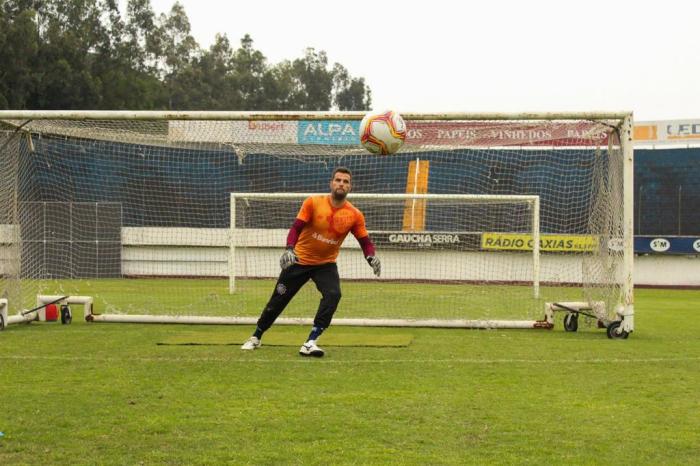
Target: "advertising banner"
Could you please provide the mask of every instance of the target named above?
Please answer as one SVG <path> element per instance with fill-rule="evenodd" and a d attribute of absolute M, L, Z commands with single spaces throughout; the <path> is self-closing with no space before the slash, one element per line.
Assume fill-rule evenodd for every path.
<path fill-rule="evenodd" d="M 506 122 L 479 122 L 469 121 L 457 122 L 435 121 L 408 121 L 407 126 L 407 133 L 406 144 L 439 146 L 462 145 L 481 147 L 524 146 L 594 146 L 607 144 L 606 128 L 593 122 L 563 122 L 551 124 L 545 126 L 535 123 L 524 123 L 516 125 Z"/>
<path fill-rule="evenodd" d="M 242 138 L 242 142 L 266 143 L 289 144 L 296 143 L 297 135 L 298 122 L 294 121 L 260 121 L 253 120 L 249 121 L 240 121 L 234 122 L 234 130 L 236 135 Z"/>
<path fill-rule="evenodd" d="M 634 248 L 636 253 L 647 254 L 696 254 L 700 253 L 700 237 L 696 236 L 692 237 L 680 236 L 635 236 L 634 243 Z"/>
<path fill-rule="evenodd" d="M 190 121 L 181 121 L 175 120 L 169 122 L 168 131 L 168 140 L 174 142 L 207 142 L 230 143 L 266 143 L 289 144 L 296 143 L 298 122 L 294 121 Z"/>
<path fill-rule="evenodd" d="M 359 144 L 359 131 L 360 121 L 352 120 L 320 120 L 318 121 L 300 121 L 298 127 L 297 138 L 298 144 L 348 145 L 355 145 Z"/>
<path fill-rule="evenodd" d="M 607 138 L 603 128 L 592 122 L 561 122 L 545 127 L 535 124 L 524 123 L 516 126 L 506 122 L 488 122 L 408 121 L 406 144 L 440 146 L 463 145 L 479 147 L 537 146 L 590 146 L 607 144 Z M 216 142 L 354 145 L 359 144 L 359 120 L 288 121 L 169 121 L 168 136 L 169 141 L 196 142 Z M 634 144 L 673 145 L 700 145 L 700 119 L 636 122 L 634 128 Z"/>
<path fill-rule="evenodd" d="M 373 241 L 379 249 L 433 249 L 470 251 L 479 250 L 479 234 L 471 233 L 441 232 L 421 232 L 401 231 L 389 232 L 385 231 L 379 232 L 369 232 Z"/>
<path fill-rule="evenodd" d="M 700 145 L 700 120 L 668 120 L 664 121 L 659 121 L 637 122 L 634 127 L 634 142 L 639 144 L 670 145 L 689 144 Z"/>
<path fill-rule="evenodd" d="M 588 235 L 566 235 L 542 234 L 540 237 L 540 251 L 555 252 L 592 252 L 598 250 L 598 238 Z M 481 248 L 485 250 L 532 250 L 533 240 L 531 234 L 511 233 L 501 233 L 487 232 L 482 234 Z"/>

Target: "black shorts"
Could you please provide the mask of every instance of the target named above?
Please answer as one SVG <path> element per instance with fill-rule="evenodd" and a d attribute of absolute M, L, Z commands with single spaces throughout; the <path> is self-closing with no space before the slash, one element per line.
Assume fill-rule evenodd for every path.
<path fill-rule="evenodd" d="M 314 325 L 324 328 L 328 327 L 336 310 L 341 297 L 340 281 L 336 262 L 317 265 L 308 265 L 294 264 L 281 272 L 271 297 L 258 321 L 258 326 L 264 331 L 269 328 L 304 284 L 311 280 L 315 283 L 316 287 L 322 296 L 314 321 Z"/>

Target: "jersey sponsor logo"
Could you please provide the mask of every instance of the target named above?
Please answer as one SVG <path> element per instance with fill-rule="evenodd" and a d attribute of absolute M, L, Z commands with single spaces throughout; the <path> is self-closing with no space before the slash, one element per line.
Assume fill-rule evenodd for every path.
<path fill-rule="evenodd" d="M 314 232 L 311 234 L 312 238 L 327 244 L 335 245 L 339 244 L 339 240 L 331 239 L 327 238 L 323 236 L 317 232 Z"/>

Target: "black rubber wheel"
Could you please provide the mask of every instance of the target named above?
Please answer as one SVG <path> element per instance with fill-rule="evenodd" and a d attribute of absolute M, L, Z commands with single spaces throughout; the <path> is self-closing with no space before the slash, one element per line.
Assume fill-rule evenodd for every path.
<path fill-rule="evenodd" d="M 615 321 L 608 325 L 607 330 L 607 334 L 608 338 L 613 339 L 628 339 L 629 333 L 625 331 L 617 332 L 617 329 L 621 326 L 621 321 Z"/>
<path fill-rule="evenodd" d="M 4 318 L 2 314 L 0 314 L 0 331 L 4 330 L 6 325 L 5 324 Z"/>
<path fill-rule="evenodd" d="M 72 314 L 71 310 L 69 306 L 65 304 L 61 306 L 61 323 L 65 325 L 66 324 L 70 324 L 72 321 Z"/>
<path fill-rule="evenodd" d="M 579 317 L 578 313 L 567 313 L 564 318 L 564 329 L 568 332 L 576 332 L 578 328 L 578 317 Z"/>

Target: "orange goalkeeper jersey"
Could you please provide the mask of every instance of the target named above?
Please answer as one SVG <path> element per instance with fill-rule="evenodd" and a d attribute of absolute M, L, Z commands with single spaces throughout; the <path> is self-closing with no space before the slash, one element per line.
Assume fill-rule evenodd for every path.
<path fill-rule="evenodd" d="M 316 265 L 335 261 L 338 255 L 340 247 L 348 233 L 351 232 L 358 239 L 368 236 L 363 215 L 359 210 L 346 200 L 342 207 L 338 208 L 333 207 L 329 195 L 309 197 L 305 200 L 296 218 L 307 223 L 304 227 L 294 248 L 299 264 L 306 265 Z"/>

